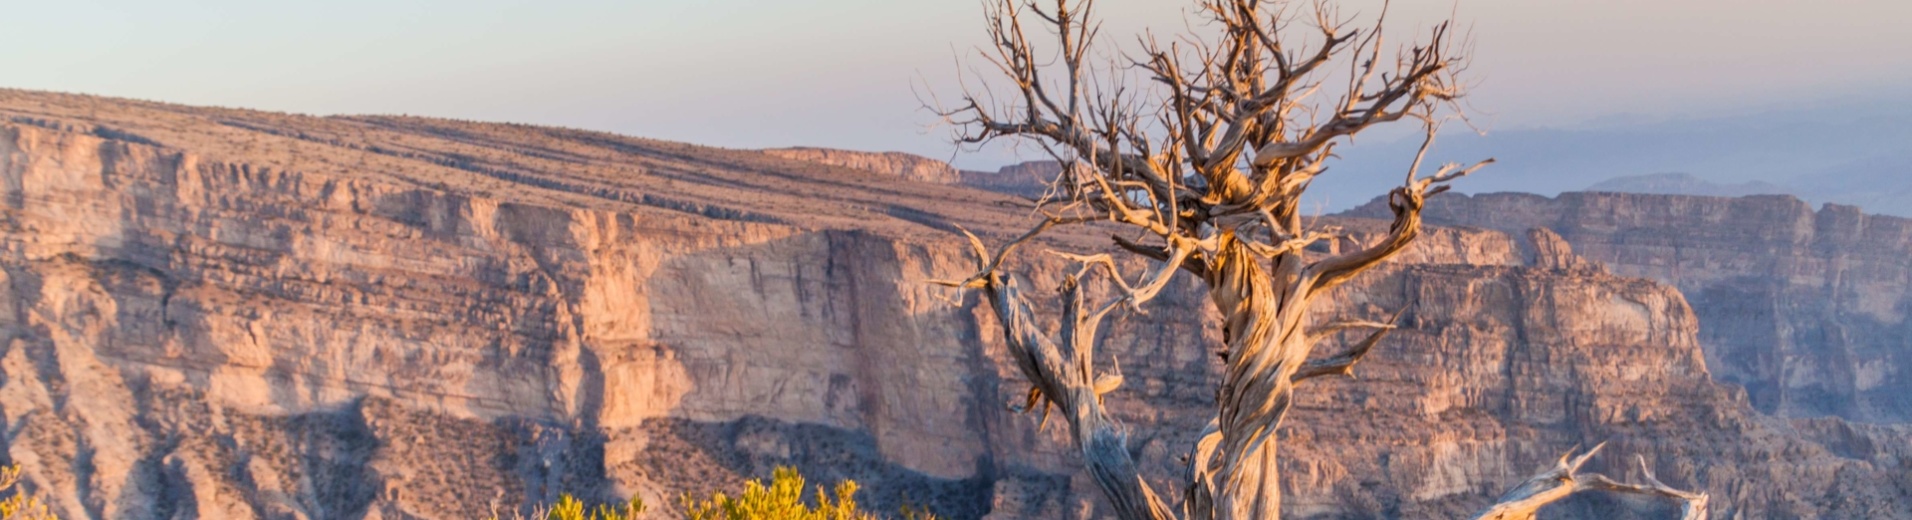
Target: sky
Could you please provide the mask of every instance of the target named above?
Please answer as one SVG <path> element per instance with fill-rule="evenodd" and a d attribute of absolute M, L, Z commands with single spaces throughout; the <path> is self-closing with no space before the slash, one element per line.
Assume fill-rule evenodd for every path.
<path fill-rule="evenodd" d="M 0 0 L 0 86 L 316 114 L 406 114 L 566 126 L 730 147 L 815 146 L 913 152 L 983 169 L 1016 159 L 998 152 L 958 155 L 934 117 L 920 109 L 922 94 L 956 95 L 957 71 L 984 41 L 980 0 L 544 0 L 365 0 L 295 1 L 219 0 Z M 1712 117 L 1856 98 L 1898 99 L 1912 83 L 1912 1 L 1888 0 L 1395 0 L 1388 20 L 1400 38 L 1452 13 L 1472 30 L 1476 47 L 1471 102 L 1478 125 L 1489 132 L 1584 127 L 1688 117 Z M 1185 30 L 1184 2 L 1173 0 L 1101 0 L 1107 42 L 1132 50 L 1130 35 L 1146 30 L 1169 35 Z M 1379 12 L 1378 0 L 1342 1 L 1348 14 Z"/>

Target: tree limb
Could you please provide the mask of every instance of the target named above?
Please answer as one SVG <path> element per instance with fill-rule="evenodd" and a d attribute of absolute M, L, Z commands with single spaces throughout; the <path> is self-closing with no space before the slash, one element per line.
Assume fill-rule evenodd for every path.
<path fill-rule="evenodd" d="M 1647 484 L 1625 484 L 1616 482 L 1602 475 L 1579 472 L 1582 466 L 1604 447 L 1604 443 L 1576 457 L 1571 450 L 1563 455 L 1553 467 L 1544 470 L 1507 492 L 1492 506 L 1475 516 L 1476 520 L 1532 520 L 1541 508 L 1582 491 L 1602 491 L 1676 500 L 1682 505 L 1682 520 L 1703 520 L 1707 513 L 1709 497 L 1704 493 L 1682 491 L 1666 485 L 1654 477 L 1643 458 L 1638 459 L 1647 480 Z"/>
<path fill-rule="evenodd" d="M 1390 332 L 1395 329 L 1404 311 L 1399 311 L 1386 323 L 1364 322 L 1345 322 L 1332 324 L 1322 330 L 1310 334 L 1310 342 L 1316 342 L 1330 334 L 1351 328 L 1373 328 L 1377 330 L 1348 351 L 1333 357 L 1310 361 L 1292 376 L 1292 380 L 1297 382 L 1316 377 L 1332 375 L 1343 375 L 1352 376 L 1354 366 L 1362 359 Z"/>
<path fill-rule="evenodd" d="M 1382 60 L 1384 15 L 1360 30 L 1334 13 L 1330 0 L 1314 1 L 1311 30 L 1297 4 L 1275 0 L 1191 0 L 1208 20 L 1199 34 L 1165 43 L 1144 35 L 1140 54 L 1099 71 L 1090 60 L 1097 33 L 1091 0 L 990 0 L 985 58 L 1001 72 L 1004 96 L 999 102 L 987 84 L 965 93 L 957 109 L 934 111 L 957 128 L 956 142 L 973 146 L 1003 138 L 1035 144 L 1063 167 L 1036 206 L 1047 218 L 991 256 L 973 235 L 968 236 L 978 258 L 977 274 L 944 285 L 984 290 L 1001 321 L 1019 367 L 1034 386 L 1024 410 L 1057 408 L 1068 420 L 1087 464 L 1123 520 L 1168 519 L 1171 515 L 1135 473 L 1118 428 L 1102 410 L 1099 397 L 1121 385 L 1120 373 L 1096 374 L 1093 345 L 1098 325 L 1118 306 L 1137 310 L 1162 292 L 1178 270 L 1198 275 L 1221 317 L 1226 354 L 1215 419 L 1194 448 L 1183 510 L 1187 520 L 1274 520 L 1281 510 L 1276 435 L 1300 380 L 1350 372 L 1395 325 L 1352 321 L 1304 331 L 1312 304 L 1329 289 L 1399 254 L 1418 236 L 1423 200 L 1484 165 L 1445 168 L 1421 178 L 1418 158 L 1405 184 L 1389 193 L 1395 219 L 1387 235 L 1367 247 L 1317 260 L 1308 246 L 1337 236 L 1303 221 L 1302 197 L 1309 185 L 1327 172 L 1337 145 L 1370 128 L 1398 121 L 1420 122 L 1431 136 L 1460 96 L 1467 49 L 1456 46 L 1448 23 L 1437 24 L 1420 42 L 1402 46 L 1392 64 Z M 1161 262 L 1131 285 L 1112 256 L 1096 251 L 1062 253 L 1081 267 L 1062 281 L 1065 301 L 1057 345 L 1036 327 L 1030 306 L 1001 272 L 1006 257 L 1018 245 L 1054 227 L 1103 221 L 1135 231 L 1114 236 L 1116 247 Z M 1345 353 L 1309 361 L 1323 338 L 1353 328 L 1376 329 Z M 1081 283 L 1105 269 L 1118 296 L 1092 309 L 1083 305 Z M 1345 59 L 1348 90 L 1333 101 L 1316 98 L 1328 76 Z M 1046 34 L 1054 45 L 1039 47 L 1029 36 Z"/>
<path fill-rule="evenodd" d="M 1172 511 L 1142 479 L 1128 450 L 1126 430 L 1104 411 L 1100 396 L 1119 384 L 1119 378 L 1097 377 L 1093 365 L 1094 333 L 1084 327 L 1080 286 L 1072 276 L 1064 282 L 1063 344 L 1053 343 L 1037 324 L 1034 309 L 1013 279 L 986 271 L 981 287 L 1003 328 L 1005 342 L 1020 371 L 1033 385 L 1030 401 L 1044 400 L 1057 408 L 1068 421 L 1075 443 L 1097 484 L 1102 489 L 1121 519 L 1176 520 Z M 990 262 L 988 254 L 980 251 L 978 262 Z"/>

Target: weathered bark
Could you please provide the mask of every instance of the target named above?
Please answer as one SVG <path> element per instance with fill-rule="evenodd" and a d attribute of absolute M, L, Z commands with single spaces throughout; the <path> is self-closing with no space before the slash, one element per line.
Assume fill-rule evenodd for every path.
<path fill-rule="evenodd" d="M 1227 349 L 1222 387 L 1218 395 L 1218 423 L 1220 440 L 1215 459 L 1207 461 L 1215 476 L 1213 481 L 1194 483 L 1212 490 L 1215 502 L 1214 518 L 1278 518 L 1280 493 L 1277 465 L 1278 444 L 1275 435 L 1292 401 L 1293 378 L 1308 354 L 1299 331 L 1305 311 L 1306 297 L 1293 281 L 1298 279 L 1292 254 L 1275 260 L 1276 270 L 1272 278 L 1238 241 L 1225 240 L 1210 281 L 1212 301 L 1224 317 L 1223 337 Z M 1289 281 L 1277 289 L 1274 280 Z"/>
<path fill-rule="evenodd" d="M 1605 445 L 1600 445 L 1577 457 L 1571 452 L 1564 454 L 1554 466 L 1540 472 L 1504 494 L 1497 502 L 1476 516 L 1476 520 L 1533 520 L 1541 508 L 1582 491 L 1599 491 L 1643 496 L 1678 501 L 1681 506 L 1681 520 L 1703 520 L 1707 517 L 1709 497 L 1704 493 L 1687 492 L 1670 487 L 1659 481 L 1642 458 L 1638 459 L 1646 484 L 1622 484 L 1599 474 L 1580 473 L 1580 468 Z"/>
<path fill-rule="evenodd" d="M 959 129 L 958 143 L 982 143 L 1005 137 L 1033 141 L 1064 165 L 1045 197 L 1032 201 L 1043 220 L 992 255 L 978 238 L 969 236 L 980 262 L 977 274 L 944 284 L 985 291 L 1023 375 L 1033 384 L 1027 408 L 1060 409 L 1086 464 L 1121 519 L 1175 519 L 1174 513 L 1135 471 L 1121 426 L 1104 412 L 1099 397 L 1120 385 L 1120 374 L 1098 375 L 1094 369 L 1094 330 L 1112 309 L 1141 308 L 1179 271 L 1200 276 L 1222 318 L 1225 362 L 1215 416 L 1192 451 L 1181 510 L 1185 520 L 1271 520 L 1279 517 L 1278 431 L 1299 384 L 1313 377 L 1348 374 L 1394 324 L 1345 320 L 1309 330 L 1309 309 L 1326 291 L 1394 257 L 1418 237 L 1424 200 L 1489 163 L 1445 165 L 1425 176 L 1420 168 L 1444 118 L 1456 113 L 1465 62 L 1445 23 L 1435 26 L 1424 42 L 1401 49 L 1390 71 L 1382 55 L 1381 25 L 1354 31 L 1324 3 L 1314 4 L 1313 41 L 1290 42 L 1295 13 L 1282 2 L 1255 0 L 1196 0 L 1196 5 L 1218 31 L 1164 47 L 1149 39 L 1132 66 L 1153 76 L 1148 84 L 1128 85 L 1119 80 L 1120 64 L 1099 68 L 1088 61 L 1098 27 L 1091 19 L 1093 0 L 1057 0 L 1049 11 L 1022 0 L 999 0 L 989 12 L 987 57 L 1013 88 L 1005 101 L 967 91 L 957 109 L 933 108 Z M 1394 219 L 1386 234 L 1338 255 L 1312 252 L 1310 246 L 1326 241 L 1346 242 L 1335 230 L 1304 225 L 1301 198 L 1308 185 L 1326 170 L 1337 143 L 1375 125 L 1399 121 L 1419 122 L 1427 135 L 1401 186 L 1388 193 Z M 1053 227 L 1105 221 L 1129 228 L 1146 238 L 1111 237 L 1125 250 L 1162 262 L 1131 286 L 1108 255 L 1065 255 L 1083 266 L 1064 281 L 1063 322 L 1053 343 L 1002 266 L 1012 250 Z M 1345 353 L 1309 361 L 1323 339 L 1356 327 L 1375 331 Z M 1084 307 L 1081 284 L 1102 267 L 1119 297 L 1094 308 Z M 1310 101 L 1325 81 L 1321 76 L 1337 61 L 1347 61 L 1347 89 L 1333 102 Z M 1027 16 L 1039 21 L 1054 40 L 1053 57 L 1039 51 L 1022 24 Z M 1104 71 L 1117 81 L 1091 81 Z"/>
<path fill-rule="evenodd" d="M 1022 374 L 1033 384 L 1027 409 L 1040 408 L 1045 420 L 1052 405 L 1067 422 L 1073 440 L 1091 474 L 1121 519 L 1173 520 L 1177 516 L 1141 478 L 1127 447 L 1126 429 L 1112 419 L 1103 408 L 1102 395 L 1121 386 L 1120 374 L 1097 374 L 1094 367 L 1095 331 L 1106 311 L 1086 312 L 1081 287 L 1076 275 L 1063 280 L 1064 307 L 1058 340 L 1053 342 L 1037 322 L 1033 307 L 1013 278 L 986 269 L 992 262 L 978 240 L 974 242 L 984 275 L 959 284 L 982 289 L 1003 328 L 1007 347 Z M 1158 283 L 1153 291 L 1130 294 L 1138 303 L 1152 297 L 1160 288 Z M 1158 276 L 1165 281 L 1175 268 L 1165 264 Z"/>

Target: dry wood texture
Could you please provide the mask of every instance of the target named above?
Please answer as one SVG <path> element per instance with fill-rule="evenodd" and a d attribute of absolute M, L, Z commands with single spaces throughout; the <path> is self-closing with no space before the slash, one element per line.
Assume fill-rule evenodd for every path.
<path fill-rule="evenodd" d="M 1144 35 L 1138 53 L 1102 55 L 1092 1 L 1057 0 L 1051 5 L 1002 0 L 989 8 L 985 56 L 1002 80 L 967 86 L 958 106 L 932 106 L 956 128 L 959 143 L 980 144 L 1006 138 L 1040 147 L 1065 166 L 1035 205 L 1040 220 L 1026 233 L 991 251 L 971 235 L 980 268 L 972 275 L 946 284 L 982 290 L 997 313 L 1022 372 L 1033 384 L 1029 407 L 1060 410 L 1091 473 L 1121 518 L 1178 519 L 1178 513 L 1137 475 L 1122 428 L 1103 411 L 1100 398 L 1120 385 L 1120 375 L 1097 373 L 1094 343 L 1098 325 L 1118 308 L 1141 309 L 1178 271 L 1200 276 L 1223 320 L 1224 371 L 1214 419 L 1193 449 L 1179 519 L 1261 520 L 1279 518 L 1278 431 L 1299 386 L 1314 377 L 1352 373 L 1354 367 L 1394 324 L 1357 319 L 1315 325 L 1307 312 L 1328 290 L 1393 257 L 1418 236 L 1425 199 L 1491 162 L 1448 164 L 1424 173 L 1422 164 L 1443 122 L 1458 119 L 1467 51 L 1450 23 L 1438 24 L 1412 44 L 1395 49 L 1383 42 L 1383 15 L 1360 27 L 1326 2 L 1303 5 L 1255 0 L 1202 0 L 1195 3 L 1194 34 L 1166 41 Z M 1426 136 L 1402 183 L 1387 194 L 1393 221 L 1384 235 L 1363 243 L 1303 219 L 1302 195 L 1313 180 L 1327 171 L 1337 145 L 1373 126 L 1395 122 L 1418 125 Z M 1032 305 L 1003 266 L 1017 246 L 1056 227 L 1106 222 L 1126 231 L 1111 236 L 1118 247 L 1161 262 L 1131 284 L 1108 255 L 1062 253 L 1083 267 L 1061 284 L 1065 292 L 1060 331 L 1042 330 Z M 1572 479 L 1582 456 L 1553 487 L 1525 484 L 1484 516 L 1516 518 L 1580 489 L 1665 489 L 1664 496 L 1684 496 L 1663 486 L 1628 488 L 1602 478 Z M 1341 354 L 1315 357 L 1317 345 L 1353 328 L 1374 331 Z M 1099 273 L 1113 286 L 1113 300 L 1090 306 L 1080 286 Z"/>

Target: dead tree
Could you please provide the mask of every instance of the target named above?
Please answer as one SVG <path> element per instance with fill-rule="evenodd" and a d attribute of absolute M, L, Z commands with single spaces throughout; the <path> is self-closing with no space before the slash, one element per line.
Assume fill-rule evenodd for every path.
<path fill-rule="evenodd" d="M 1467 50 L 1447 22 L 1435 26 L 1417 42 L 1394 50 L 1383 42 L 1381 16 L 1371 26 L 1355 27 L 1324 0 L 1304 7 L 1273 0 L 1195 0 L 1193 34 L 1166 43 L 1145 35 L 1132 55 L 1099 56 L 1092 0 L 1056 0 L 1047 8 L 1029 0 L 997 0 L 986 12 L 991 45 L 983 51 L 1002 81 L 967 88 L 959 105 L 933 107 L 957 129 L 959 143 L 978 144 L 1005 138 L 1034 144 L 1065 165 L 1046 196 L 1035 202 L 1041 218 L 1028 232 L 991 251 L 979 238 L 969 236 L 980 266 L 970 277 L 941 283 L 983 291 L 1004 328 L 1010 350 L 1031 384 L 1028 407 L 1060 411 L 1089 470 L 1121 519 L 1264 520 L 1279 518 L 1278 432 L 1297 388 L 1312 378 L 1349 373 L 1394 323 L 1358 320 L 1311 323 L 1309 308 L 1328 291 L 1403 251 L 1420 233 L 1423 201 L 1490 162 L 1447 164 L 1425 174 L 1421 166 L 1442 122 L 1457 116 Z M 1142 307 L 1180 271 L 1202 280 L 1222 318 L 1225 366 L 1214 417 L 1194 447 L 1177 509 L 1142 480 L 1127 448 L 1125 430 L 1105 412 L 1100 398 L 1121 385 L 1121 377 L 1095 370 L 1095 331 L 1112 310 Z M 1427 136 L 1400 185 L 1386 194 L 1394 219 L 1384 235 L 1340 253 L 1317 253 L 1309 246 L 1348 238 L 1305 222 L 1301 195 L 1327 168 L 1337 146 L 1370 127 L 1397 122 L 1419 125 Z M 1128 230 L 1112 237 L 1119 249 L 1160 262 L 1131 283 L 1108 254 L 1062 254 L 1080 263 L 1079 272 L 1063 281 L 1062 327 L 1053 334 L 1039 327 L 1033 306 L 1003 265 L 1014 249 L 1053 228 L 1107 222 Z M 1522 486 L 1482 517 L 1512 519 L 1584 487 L 1569 478 L 1566 487 Z M 1316 346 L 1341 331 L 1374 331 L 1343 353 L 1315 358 Z M 1101 272 L 1118 297 L 1088 306 L 1082 284 Z M 1571 477 L 1582 457 L 1562 474 Z"/>
<path fill-rule="evenodd" d="M 1681 520 L 1703 520 L 1707 517 L 1709 498 L 1705 493 L 1689 492 L 1670 487 L 1658 480 L 1642 458 L 1638 459 L 1646 484 L 1626 484 L 1614 481 L 1600 474 L 1583 473 L 1579 470 L 1592 456 L 1601 450 L 1603 443 L 1576 457 L 1572 452 L 1564 454 L 1554 466 L 1535 475 L 1506 493 L 1494 504 L 1476 516 L 1476 520 L 1532 520 L 1540 508 L 1581 491 L 1601 491 L 1673 500 L 1681 505 Z"/>

